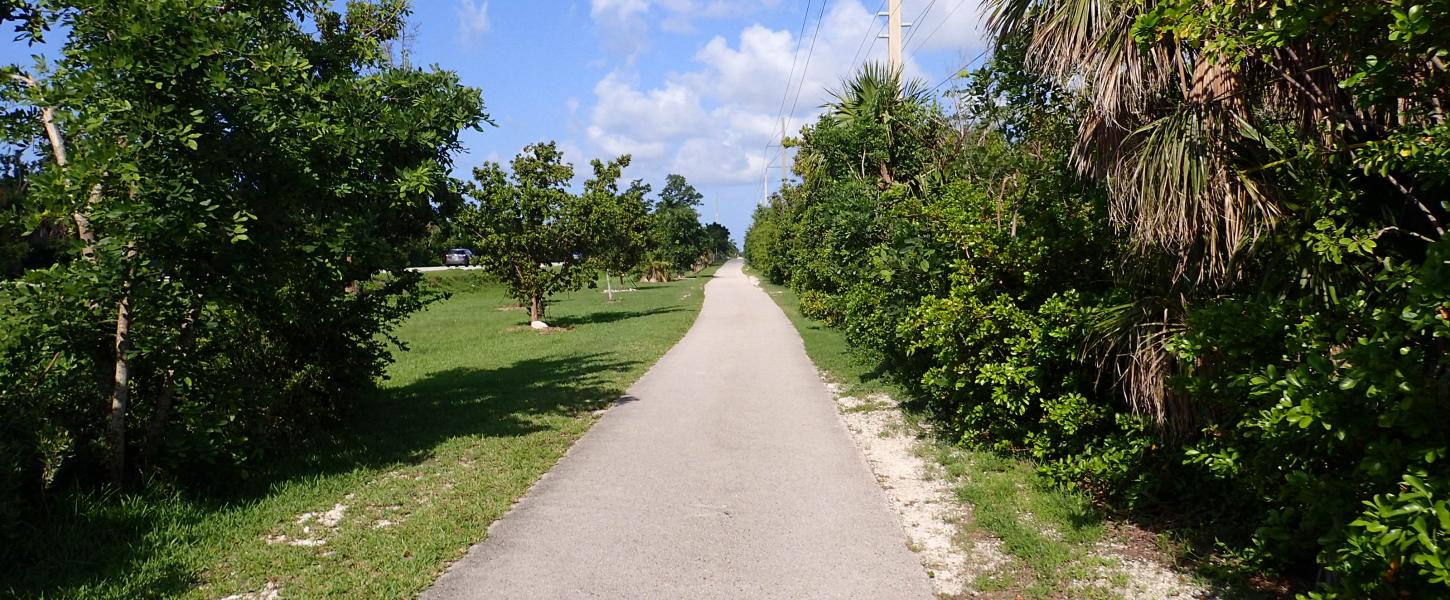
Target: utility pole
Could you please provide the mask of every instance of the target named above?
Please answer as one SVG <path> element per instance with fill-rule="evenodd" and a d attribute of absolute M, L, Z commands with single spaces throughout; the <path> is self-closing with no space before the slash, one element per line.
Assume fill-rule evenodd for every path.
<path fill-rule="evenodd" d="M 878 16 L 884 16 L 888 18 L 887 33 L 879 36 L 887 38 L 888 44 L 889 67 L 893 72 L 898 73 L 902 72 L 904 65 L 902 48 L 903 36 L 903 28 L 911 27 L 912 23 L 903 23 L 902 18 L 902 0 L 889 0 L 889 11 L 882 13 L 878 13 Z"/>
<path fill-rule="evenodd" d="M 768 162 L 764 170 L 763 179 L 763 190 L 762 197 L 758 205 L 759 206 L 766 206 L 769 202 L 770 189 L 769 186 L 769 174 L 770 166 Z"/>

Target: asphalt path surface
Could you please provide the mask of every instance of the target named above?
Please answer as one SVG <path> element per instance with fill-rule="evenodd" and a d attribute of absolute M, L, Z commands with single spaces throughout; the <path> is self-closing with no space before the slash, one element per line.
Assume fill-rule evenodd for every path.
<path fill-rule="evenodd" d="M 930 582 L 864 460 L 836 415 L 833 401 L 805 353 L 797 331 L 768 295 L 743 276 L 739 260 L 727 263 L 706 286 L 703 310 L 687 336 L 644 376 L 491 531 L 422 596 L 431 600 L 482 598 L 931 598 Z"/>

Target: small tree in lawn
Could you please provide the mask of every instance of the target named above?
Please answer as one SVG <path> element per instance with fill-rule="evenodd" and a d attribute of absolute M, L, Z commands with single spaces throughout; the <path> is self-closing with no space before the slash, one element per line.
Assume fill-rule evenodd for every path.
<path fill-rule="evenodd" d="M 610 272 L 622 273 L 636 268 L 643 260 L 648 241 L 649 206 L 646 197 L 650 190 L 650 186 L 636 179 L 622 194 L 618 185 L 622 172 L 632 161 L 628 154 L 607 163 L 596 159 L 592 162 L 594 177 L 585 183 L 585 204 L 592 214 L 593 231 L 597 234 L 592 241 L 593 253 L 598 265 L 604 272 L 607 292 L 610 302 L 614 299 Z"/>
<path fill-rule="evenodd" d="M 566 188 L 575 173 L 552 141 L 528 146 L 511 162 L 512 173 L 507 175 L 499 164 L 490 162 L 474 170 L 475 186 L 469 192 L 478 204 L 466 208 L 460 216 L 461 226 L 478 240 L 481 266 L 505 283 L 511 294 L 529 308 L 531 322 L 543 321 L 548 297 L 557 293 L 580 289 L 591 279 L 593 246 L 598 236 L 596 217 L 587 197 L 571 194 Z"/>

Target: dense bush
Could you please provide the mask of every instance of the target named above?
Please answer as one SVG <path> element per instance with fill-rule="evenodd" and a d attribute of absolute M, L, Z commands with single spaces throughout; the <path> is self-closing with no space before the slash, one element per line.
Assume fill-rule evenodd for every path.
<path fill-rule="evenodd" d="M 1447 87 L 1444 13 L 1422 6 L 1228 4 L 1191 1 L 1125 4 L 1125 19 L 1087 20 L 1084 30 L 1105 43 L 1082 43 L 1053 25 L 1067 7 L 1001 0 L 996 57 L 955 90 L 957 113 L 945 114 L 914 88 L 868 70 L 849 83 L 825 115 L 802 132 L 795 170 L 800 179 L 758 210 L 746 241 L 746 257 L 763 275 L 796 288 L 805 313 L 840 328 L 910 389 L 913 403 L 964 444 L 1030 457 L 1053 481 L 1083 487 L 1111 506 L 1211 524 L 1222 542 L 1253 565 L 1320 583 L 1310 595 L 1327 598 L 1434 597 L 1450 594 L 1450 467 L 1450 371 L 1446 368 L 1450 317 L 1450 246 L 1444 240 L 1447 138 L 1443 109 Z"/>

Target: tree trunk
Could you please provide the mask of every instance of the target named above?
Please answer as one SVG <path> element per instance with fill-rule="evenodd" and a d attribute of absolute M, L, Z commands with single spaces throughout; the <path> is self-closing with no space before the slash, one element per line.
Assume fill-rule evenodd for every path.
<path fill-rule="evenodd" d="M 44 129 L 51 144 L 53 155 L 57 165 L 62 168 L 68 167 L 69 162 L 64 137 L 55 122 L 53 107 L 40 107 L 40 118 Z M 72 215 L 77 229 L 77 237 L 84 242 L 83 257 L 89 260 L 95 260 L 94 249 L 97 238 L 91 226 L 88 211 L 77 211 Z M 11 77 L 32 89 L 37 88 L 38 84 L 33 77 L 25 74 L 15 74 Z M 100 184 L 96 184 L 90 191 L 88 198 L 88 207 L 93 206 L 99 201 L 102 189 Z"/>
<path fill-rule="evenodd" d="M 349 295 L 357 295 L 360 291 L 360 282 L 356 279 L 350 279 L 345 286 L 345 293 Z M 345 259 L 349 266 L 349 270 L 351 270 L 351 266 L 353 259 L 351 255 L 347 255 Z"/>
<path fill-rule="evenodd" d="M 166 373 L 157 399 L 156 408 L 147 426 L 142 454 L 143 465 L 147 469 L 153 468 L 162 445 L 166 427 L 175 397 L 176 379 L 176 367 L 172 366 Z M 196 328 L 204 303 L 201 294 L 193 298 L 192 304 L 181 327 L 178 345 L 178 361 L 188 360 L 195 344 Z"/>
<path fill-rule="evenodd" d="M 544 309 L 542 297 L 539 294 L 535 293 L 530 296 L 530 312 L 531 322 L 540 321 L 543 319 L 544 313 Z"/>
<path fill-rule="evenodd" d="M 604 274 L 606 281 L 607 294 L 609 303 L 614 301 L 614 291 L 612 287 L 612 281 L 611 276 L 609 270 L 605 269 Z"/>
<path fill-rule="evenodd" d="M 110 445 L 110 458 L 109 471 L 112 482 L 118 486 L 124 484 L 125 474 L 126 440 L 126 411 L 128 402 L 130 371 L 128 360 L 132 319 L 132 301 L 129 282 L 126 283 L 118 308 L 115 335 L 115 366 L 114 385 L 112 392 L 108 430 L 108 438 Z"/>

